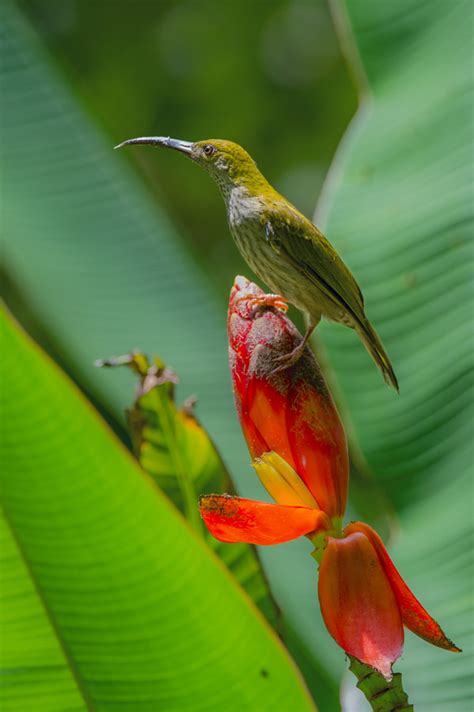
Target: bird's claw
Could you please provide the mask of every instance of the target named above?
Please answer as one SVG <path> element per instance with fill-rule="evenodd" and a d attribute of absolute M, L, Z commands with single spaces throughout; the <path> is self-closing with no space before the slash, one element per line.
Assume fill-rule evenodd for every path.
<path fill-rule="evenodd" d="M 273 307 L 284 313 L 288 312 L 288 305 L 285 299 L 281 295 L 273 294 L 265 294 L 263 295 L 249 295 L 243 296 L 237 299 L 236 302 L 248 301 L 251 303 L 252 309 L 250 315 L 253 319 L 260 309 Z"/>
<path fill-rule="evenodd" d="M 300 359 L 303 354 L 306 342 L 302 341 L 297 347 L 290 352 L 279 356 L 274 361 L 280 365 L 277 366 L 272 371 L 272 375 L 279 373 L 293 366 Z"/>

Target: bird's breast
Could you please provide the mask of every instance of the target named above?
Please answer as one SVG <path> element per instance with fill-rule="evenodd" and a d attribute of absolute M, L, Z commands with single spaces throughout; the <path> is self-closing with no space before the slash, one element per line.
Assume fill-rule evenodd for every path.
<path fill-rule="evenodd" d="M 230 223 L 231 232 L 238 248 L 243 257 L 255 274 L 259 276 L 272 291 L 284 294 L 285 286 L 288 282 L 288 269 L 284 262 L 267 241 L 264 225 L 258 220 L 251 220 L 237 221 Z"/>
<path fill-rule="evenodd" d="M 227 204 L 229 225 L 232 235 L 241 254 L 255 272 L 255 267 L 262 256 L 262 244 L 265 240 L 265 231 L 261 220 L 263 211 L 263 203 L 258 197 L 250 196 L 245 189 L 235 188 L 231 193 Z"/>
<path fill-rule="evenodd" d="M 273 292 L 281 294 L 297 307 L 309 311 L 301 297 L 301 276 L 294 269 L 271 245 L 266 233 L 265 224 L 265 217 L 268 211 L 263 200 L 258 197 L 250 196 L 245 190 L 235 189 L 229 195 L 227 203 L 229 225 L 231 233 L 238 248 L 243 257 L 253 271 Z"/>

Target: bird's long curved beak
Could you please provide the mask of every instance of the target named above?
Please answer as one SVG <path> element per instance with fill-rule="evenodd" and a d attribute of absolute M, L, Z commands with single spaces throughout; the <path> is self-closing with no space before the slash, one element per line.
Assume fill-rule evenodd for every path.
<path fill-rule="evenodd" d="M 139 137 L 126 140 L 114 147 L 116 149 L 123 147 L 123 146 L 137 144 L 159 146 L 170 148 L 181 152 L 190 155 L 192 152 L 193 143 L 191 142 L 178 140 L 168 137 Z"/>

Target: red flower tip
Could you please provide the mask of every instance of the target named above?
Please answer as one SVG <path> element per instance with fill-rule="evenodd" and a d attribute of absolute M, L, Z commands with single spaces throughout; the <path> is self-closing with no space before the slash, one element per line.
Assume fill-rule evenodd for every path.
<path fill-rule="evenodd" d="M 396 598 L 375 550 L 365 535 L 357 531 L 341 539 L 328 537 L 328 543 L 321 562 L 319 576 L 319 598 L 323 617 L 329 632 L 340 646 L 349 654 L 379 671 L 387 679 L 392 679 L 392 665 L 402 652 L 404 638 L 401 617 Z"/>
<path fill-rule="evenodd" d="M 292 351 L 301 341 L 301 336 L 293 324 L 278 307 L 274 295 L 268 295 L 244 277 L 237 277 L 230 294 L 228 320 L 229 354 L 236 406 L 251 455 L 257 459 L 270 450 L 276 452 L 297 472 L 321 509 L 331 517 L 343 515 L 346 505 L 348 481 L 348 457 L 345 433 L 334 403 L 311 350 L 306 348 L 301 358 L 289 368 L 275 372 L 279 357 Z"/>

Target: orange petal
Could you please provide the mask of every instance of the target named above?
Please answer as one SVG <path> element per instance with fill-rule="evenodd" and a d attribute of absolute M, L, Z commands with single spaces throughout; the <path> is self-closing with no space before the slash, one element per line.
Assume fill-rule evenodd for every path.
<path fill-rule="evenodd" d="M 402 620 L 405 626 L 420 637 L 436 646 L 455 652 L 460 652 L 459 648 L 446 636 L 439 625 L 429 614 L 414 595 L 404 581 L 387 553 L 385 546 L 377 532 L 367 525 L 361 522 L 352 522 L 345 530 L 346 534 L 353 532 L 361 532 L 369 539 L 378 555 L 382 565 L 395 593 L 401 612 Z"/>
<path fill-rule="evenodd" d="M 273 451 L 265 453 L 254 461 L 253 465 L 263 485 L 267 491 L 277 503 L 289 506 L 304 506 L 319 510 L 319 508 L 314 498 L 309 491 L 302 480 L 292 467 L 279 455 Z M 332 528 L 328 518 L 328 529 Z"/>
<path fill-rule="evenodd" d="M 367 537 L 360 533 L 353 533 L 341 539 L 330 537 L 320 566 L 319 581 L 319 598 L 324 621 L 330 633 L 341 647 L 349 654 L 380 671 L 388 680 L 392 677 L 391 666 L 400 655 L 403 647 L 403 628 L 399 608 L 393 591 L 375 550 Z"/>
<path fill-rule="evenodd" d="M 219 540 L 230 543 L 244 542 L 251 544 L 267 545 L 283 543 L 314 531 L 327 524 L 327 518 L 324 513 L 317 510 L 305 507 L 289 506 L 265 503 L 228 495 L 211 495 L 202 496 L 199 503 L 201 515 L 210 533 Z"/>

